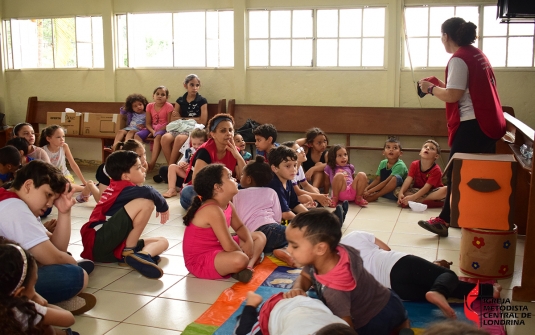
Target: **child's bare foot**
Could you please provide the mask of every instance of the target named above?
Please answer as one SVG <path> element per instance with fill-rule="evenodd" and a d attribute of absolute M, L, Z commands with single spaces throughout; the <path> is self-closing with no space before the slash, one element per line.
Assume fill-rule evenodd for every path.
<path fill-rule="evenodd" d="M 450 269 L 450 265 L 454 264 L 452 263 L 454 262 L 448 262 L 448 261 L 444 259 L 439 259 L 441 260 L 436 260 L 433 262 L 434 264 L 445 268 Z"/>
<path fill-rule="evenodd" d="M 176 196 L 177 196 L 178 193 L 177 193 L 176 189 L 169 189 L 169 190 L 162 194 L 164 198 L 170 198 Z"/>
<path fill-rule="evenodd" d="M 367 195 L 364 195 L 363 197 L 366 201 L 371 202 L 377 201 L 377 200 L 379 197 L 378 192 L 375 192 L 375 193 Z"/>
<path fill-rule="evenodd" d="M 457 318 L 455 312 L 451 307 L 444 296 L 441 294 L 435 291 L 430 291 L 426 293 L 426 300 L 431 303 L 434 304 L 439 307 L 445 316 L 452 319 L 456 319 Z"/>
<path fill-rule="evenodd" d="M 151 163 L 153 162 L 149 163 L 148 162 L 148 167 L 147 172 L 149 172 L 153 170 L 155 166 L 156 163 Z"/>
<path fill-rule="evenodd" d="M 246 305 L 250 306 L 257 307 L 262 303 L 263 299 L 261 295 L 257 294 L 252 291 L 248 291 L 247 294 L 246 301 Z"/>
<path fill-rule="evenodd" d="M 273 255 L 280 260 L 281 260 L 286 263 L 289 267 L 297 267 L 295 262 L 292 257 L 286 249 L 287 248 L 280 248 L 282 249 L 277 249 L 273 250 Z"/>
<path fill-rule="evenodd" d="M 502 286 L 500 284 L 496 283 L 494 283 L 493 286 L 493 298 L 497 299 L 500 298 L 500 292 L 501 294 Z"/>

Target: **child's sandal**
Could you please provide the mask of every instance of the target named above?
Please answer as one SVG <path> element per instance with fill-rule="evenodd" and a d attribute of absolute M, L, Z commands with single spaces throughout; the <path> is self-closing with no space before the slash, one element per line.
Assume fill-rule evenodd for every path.
<path fill-rule="evenodd" d="M 355 200 L 355 204 L 359 206 L 363 207 L 368 205 L 368 201 L 366 200 L 361 196 L 357 196 Z"/>
<path fill-rule="evenodd" d="M 252 268 L 248 267 L 245 269 L 240 271 L 240 272 L 232 274 L 231 277 L 243 283 L 248 283 L 252 278 L 254 270 Z"/>
<path fill-rule="evenodd" d="M 331 202 L 329 206 L 331 208 L 336 208 L 336 207 L 338 203 L 338 198 L 336 197 L 332 197 L 331 200 Z"/>

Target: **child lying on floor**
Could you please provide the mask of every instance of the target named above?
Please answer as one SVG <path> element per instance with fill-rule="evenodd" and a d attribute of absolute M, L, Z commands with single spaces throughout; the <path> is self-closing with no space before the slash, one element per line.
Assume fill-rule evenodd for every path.
<path fill-rule="evenodd" d="M 284 300 L 282 292 L 272 296 L 261 306 L 258 312 L 257 308 L 262 302 L 262 296 L 250 291 L 247 294 L 246 305 L 241 316 L 239 316 L 236 328 L 234 334 L 239 335 L 256 334 L 254 335 L 272 334 L 289 335 L 300 334 L 333 335 L 333 334 L 348 335 L 357 334 L 346 322 L 332 313 L 320 300 L 303 296 L 298 296 Z"/>

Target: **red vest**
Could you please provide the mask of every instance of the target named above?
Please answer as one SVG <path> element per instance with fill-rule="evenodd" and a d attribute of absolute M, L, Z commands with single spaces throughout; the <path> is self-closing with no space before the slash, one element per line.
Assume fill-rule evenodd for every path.
<path fill-rule="evenodd" d="M 217 156 L 217 147 L 215 142 L 211 137 L 207 142 L 203 143 L 195 152 L 192 156 L 189 163 L 188 168 L 186 172 L 187 177 L 193 168 L 192 164 L 195 162 L 195 158 L 199 150 L 203 148 L 207 150 L 209 154 L 211 159 L 211 163 L 219 163 L 223 164 L 231 171 L 234 176 L 235 174 L 235 168 L 237 164 L 237 161 L 230 151 L 227 151 L 223 159 L 219 160 Z M 191 181 L 187 184 L 192 185 Z"/>
<path fill-rule="evenodd" d="M 476 119 L 483 132 L 489 137 L 493 139 L 500 139 L 505 133 L 505 120 L 499 97 L 496 88 L 496 80 L 491 66 L 486 56 L 476 47 L 471 45 L 461 47 L 451 56 L 460 58 L 467 64 L 468 68 L 469 78 L 468 87 L 473 106 Z M 446 110 L 448 125 L 449 146 L 451 146 L 453 141 L 454 136 L 460 124 L 460 115 L 458 102 L 453 103 L 446 103 Z M 446 67 L 445 74 L 446 81 L 448 77 L 448 67 Z"/>
<path fill-rule="evenodd" d="M 110 180 L 110 184 L 106 190 L 103 193 L 100 200 L 93 211 L 87 223 L 83 225 L 80 231 L 82 238 L 82 242 L 84 249 L 81 254 L 82 258 L 93 260 L 93 250 L 96 232 L 94 228 L 98 223 L 106 221 L 106 214 L 107 212 L 115 202 L 117 198 L 125 187 L 134 186 L 136 185 L 129 181 L 124 180 L 118 181 Z M 121 259 L 123 250 L 125 246 L 126 241 L 124 241 L 114 249 L 114 253 L 117 258 Z"/>

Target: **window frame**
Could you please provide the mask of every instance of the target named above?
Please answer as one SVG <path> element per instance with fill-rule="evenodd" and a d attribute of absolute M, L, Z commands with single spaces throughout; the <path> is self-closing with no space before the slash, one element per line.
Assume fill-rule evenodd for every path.
<path fill-rule="evenodd" d="M 66 16 L 19 18 L 3 18 L 1 27 L 4 38 L 2 38 L 2 44 L 5 51 L 2 59 L 5 71 L 23 71 L 27 70 L 34 71 L 39 71 L 43 70 L 48 71 L 52 70 L 63 71 L 82 70 L 103 71 L 105 68 L 105 59 L 102 67 L 94 67 L 95 62 L 95 52 L 93 30 L 93 18 L 100 18 L 103 26 L 103 17 L 100 15 L 76 15 L 72 16 Z M 52 57 L 53 67 L 26 67 L 14 68 L 15 60 L 15 54 L 13 51 L 12 20 L 24 21 L 22 20 L 52 20 L 52 26 L 51 34 L 52 38 Z M 55 31 L 53 21 L 57 19 L 68 19 L 70 18 L 74 19 L 74 39 L 75 61 L 76 65 L 72 67 L 56 67 L 56 52 L 54 40 Z M 77 23 L 77 18 L 90 18 L 91 32 L 90 31 L 91 38 L 91 62 L 93 67 L 80 67 L 78 57 Z M 102 38 L 103 43 L 102 47 L 103 53 L 102 57 L 104 60 L 104 38 Z M 8 23 L 9 25 L 9 33 L 8 35 L 7 28 Z"/>
<path fill-rule="evenodd" d="M 533 35 L 509 35 L 510 25 L 507 25 L 507 33 L 504 35 L 483 35 L 484 25 L 484 7 L 488 7 L 489 3 L 481 4 L 438 4 L 422 5 L 405 5 L 405 6 L 402 12 L 403 17 L 402 18 L 405 22 L 405 10 L 408 8 L 427 8 L 429 14 L 429 12 L 431 7 L 451 7 L 455 8 L 460 7 L 478 7 L 477 35 L 475 45 L 482 51 L 484 47 L 484 39 L 497 37 L 506 39 L 505 46 L 505 66 L 497 66 L 492 64 L 493 70 L 504 71 L 535 71 L 535 24 L 534 27 Z M 508 46 L 509 46 L 509 37 L 532 37 L 533 41 L 532 60 L 532 66 L 507 66 L 509 54 Z M 421 36 L 411 37 L 405 34 L 405 30 L 403 30 L 401 60 L 401 71 L 433 70 L 445 68 L 447 64 L 440 66 L 414 66 L 411 64 L 405 66 L 406 56 L 408 54 L 407 45 L 407 41 L 411 38 L 425 38 L 427 41 L 427 64 L 429 64 L 430 54 L 429 44 L 430 38 L 435 38 L 435 36 L 431 36 L 429 30 L 430 20 L 428 14 L 428 32 L 426 37 Z"/>
<path fill-rule="evenodd" d="M 205 16 L 205 26 L 204 39 L 205 47 L 204 51 L 205 63 L 206 64 L 208 60 L 208 41 L 206 27 L 207 22 L 206 17 L 207 13 L 212 12 L 218 13 L 221 12 L 231 12 L 234 18 L 234 9 L 197 9 L 195 10 L 187 10 L 163 12 L 118 12 L 113 14 L 114 18 L 114 27 L 116 32 L 114 38 L 115 50 L 119 50 L 119 40 L 118 36 L 119 28 L 119 16 L 124 15 L 126 27 L 127 59 L 128 65 L 126 66 L 120 65 L 121 61 L 118 56 L 119 54 L 117 51 L 115 58 L 115 62 L 116 70 L 147 69 L 195 69 L 193 70 L 217 69 L 224 70 L 229 69 L 231 70 L 235 68 L 235 57 L 233 52 L 233 66 L 175 66 L 175 45 L 181 41 L 176 41 L 175 32 L 175 14 L 182 13 L 197 13 L 202 12 Z M 127 47 L 133 42 L 133 37 L 128 32 L 129 18 L 133 15 L 142 15 L 145 14 L 171 14 L 171 27 L 172 60 L 173 66 L 131 66 L 131 48 Z M 221 39 L 218 38 L 218 50 L 220 43 Z M 220 36 L 220 31 L 218 27 L 218 37 Z M 235 44 L 233 35 L 232 43 Z"/>
<path fill-rule="evenodd" d="M 359 5 L 353 6 L 322 7 L 320 6 L 301 8 L 294 7 L 290 8 L 247 8 L 245 35 L 246 63 L 247 70 L 277 69 L 292 70 L 333 71 L 362 70 L 387 71 L 388 29 L 388 5 Z M 339 41 L 345 39 L 360 39 L 360 64 L 362 64 L 363 53 L 362 48 L 364 39 L 370 39 L 373 38 L 383 38 L 383 66 L 318 66 L 317 63 L 317 45 L 318 39 L 328 39 L 337 41 L 337 65 L 340 61 L 340 45 Z M 293 27 L 293 11 L 300 10 L 312 10 L 312 37 L 308 38 L 299 37 L 297 38 L 290 37 L 286 38 L 272 38 L 269 36 L 266 38 L 255 38 L 251 39 L 249 35 L 249 13 L 253 11 L 268 11 L 268 34 L 270 30 L 271 22 L 270 18 L 272 11 L 291 11 L 292 13 L 290 24 L 291 34 Z M 268 40 L 268 55 L 270 54 L 271 46 L 271 40 L 277 40 L 279 39 L 300 40 L 312 39 L 312 57 L 310 66 L 297 66 L 293 65 L 285 66 L 273 66 L 269 65 L 253 66 L 250 65 L 250 46 L 249 42 L 252 40 Z M 382 37 L 375 36 L 367 37 L 363 37 L 363 30 L 364 20 L 361 20 L 361 32 L 359 37 L 340 37 L 340 10 L 362 9 L 361 17 L 363 18 L 365 8 L 383 8 L 385 12 L 384 23 L 384 33 Z M 319 38 L 317 35 L 317 28 L 318 10 L 338 10 L 338 22 L 337 37 L 325 37 Z M 290 43 L 290 58 L 292 55 L 292 49 L 293 43 Z M 268 58 L 268 64 L 272 60 Z"/>

